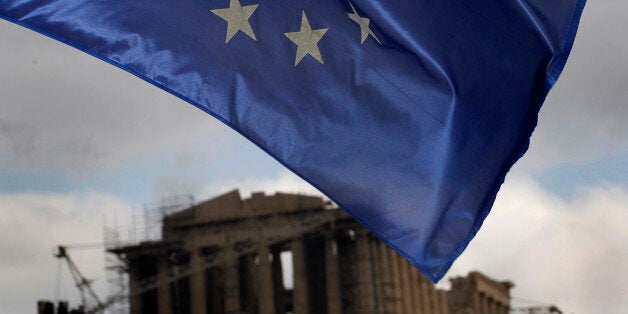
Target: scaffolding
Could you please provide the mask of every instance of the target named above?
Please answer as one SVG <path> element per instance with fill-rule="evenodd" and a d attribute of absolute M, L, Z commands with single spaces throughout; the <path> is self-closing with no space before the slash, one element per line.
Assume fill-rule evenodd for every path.
<path fill-rule="evenodd" d="M 163 218 L 178 211 L 192 207 L 194 203 L 193 195 L 179 195 L 161 199 L 159 202 L 144 205 L 141 210 L 134 210 L 126 217 L 119 218 L 117 214 L 114 215 L 112 224 L 108 225 L 106 220 L 103 226 L 103 239 L 105 254 L 105 275 L 107 282 L 107 296 L 108 304 L 107 313 L 116 314 L 129 314 L 130 306 L 128 298 L 129 290 L 128 266 L 125 261 L 115 254 L 110 253 L 109 250 L 126 246 L 137 245 L 144 242 L 161 240 Z"/>

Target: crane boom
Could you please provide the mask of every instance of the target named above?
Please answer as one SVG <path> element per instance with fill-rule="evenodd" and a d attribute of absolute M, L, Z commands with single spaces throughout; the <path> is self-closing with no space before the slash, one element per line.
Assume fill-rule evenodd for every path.
<path fill-rule="evenodd" d="M 89 313 L 95 313 L 103 311 L 106 307 L 105 305 L 96 294 L 91 285 L 91 281 L 85 278 L 67 252 L 67 247 L 59 244 L 55 257 L 65 260 L 67 264 L 72 277 L 76 285 L 79 290 L 83 308 Z M 90 307 L 88 303 L 89 298 L 96 306 Z"/>

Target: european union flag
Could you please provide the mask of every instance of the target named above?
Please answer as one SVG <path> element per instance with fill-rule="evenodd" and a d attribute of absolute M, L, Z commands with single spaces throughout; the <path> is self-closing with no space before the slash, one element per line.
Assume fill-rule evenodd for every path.
<path fill-rule="evenodd" d="M 585 0 L 438 0 L 319 0 L 315 1 L 257 0 L 1 0 L 0 16 L 70 45 L 125 70 L 185 100 L 227 124 L 330 197 L 384 241 L 407 258 L 434 282 L 440 279 L 480 228 L 510 167 L 526 152 L 541 104 L 563 68 L 572 45 Z"/>

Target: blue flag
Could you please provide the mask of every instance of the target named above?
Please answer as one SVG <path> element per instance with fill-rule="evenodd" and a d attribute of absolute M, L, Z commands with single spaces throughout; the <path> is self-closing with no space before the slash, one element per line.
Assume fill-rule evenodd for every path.
<path fill-rule="evenodd" d="M 487 216 L 508 170 L 526 151 L 542 102 L 562 71 L 574 39 L 584 0 L 502 0 L 498 1 L 352 0 L 285 1 L 281 0 L 1 0 L 0 17 L 63 42 L 125 70 L 185 100 L 233 128 L 332 199 L 365 226 L 414 264 L 431 280 L 438 281 L 473 238 Z"/>

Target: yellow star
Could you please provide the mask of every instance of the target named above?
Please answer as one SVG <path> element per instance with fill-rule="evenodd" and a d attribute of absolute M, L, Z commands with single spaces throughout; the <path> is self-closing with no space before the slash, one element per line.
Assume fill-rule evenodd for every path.
<path fill-rule="evenodd" d="M 238 31 L 241 31 L 256 41 L 256 37 L 248 20 L 252 15 L 258 6 L 257 4 L 255 5 L 241 6 L 239 0 L 230 0 L 230 7 L 228 8 L 211 10 L 211 12 L 217 15 L 223 19 L 228 23 L 225 43 L 228 43 Z"/>
<path fill-rule="evenodd" d="M 299 32 L 289 32 L 284 34 L 298 46 L 295 61 L 295 68 L 305 56 L 309 54 L 322 64 L 323 60 L 317 44 L 328 30 L 329 28 L 313 30 L 310 25 L 305 12 L 303 10 L 302 15 L 301 28 Z"/>
<path fill-rule="evenodd" d="M 359 15 L 354 7 L 351 3 L 349 3 L 354 13 L 347 13 L 350 18 L 350 19 L 357 23 L 360 27 L 361 31 L 361 44 L 363 44 L 369 35 L 373 37 L 380 45 L 381 43 L 380 41 L 377 37 L 372 31 L 370 28 L 370 19 L 363 17 L 359 16 Z"/>

